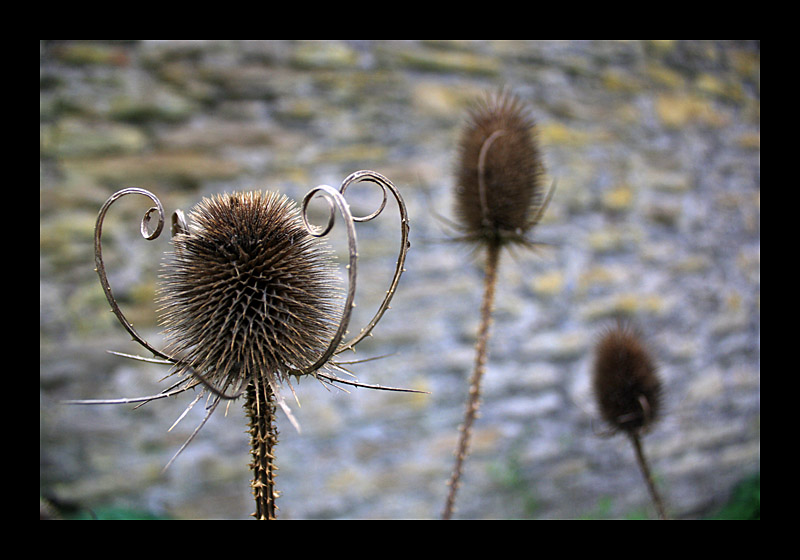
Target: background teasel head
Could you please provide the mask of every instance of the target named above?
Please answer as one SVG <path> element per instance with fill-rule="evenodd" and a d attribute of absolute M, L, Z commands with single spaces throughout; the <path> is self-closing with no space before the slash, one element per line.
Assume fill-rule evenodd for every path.
<path fill-rule="evenodd" d="M 612 426 L 612 433 L 622 431 L 628 436 L 634 448 L 637 462 L 644 478 L 653 503 L 661 519 L 668 519 L 662 498 L 655 485 L 640 437 L 659 417 L 662 406 L 662 387 L 655 363 L 639 332 L 629 324 L 620 322 L 603 333 L 595 348 L 593 387 L 602 418 Z"/>
<path fill-rule="evenodd" d="M 470 110 L 468 122 L 462 131 L 459 146 L 459 158 L 455 180 L 455 214 L 464 240 L 486 248 L 486 262 L 484 268 L 484 293 L 481 305 L 474 369 L 471 378 L 464 419 L 460 427 L 454 466 L 448 485 L 448 494 L 441 518 L 451 520 L 465 460 L 469 451 L 472 427 L 477 417 L 480 404 L 481 382 L 486 367 L 489 336 L 498 272 L 501 249 L 508 244 L 534 245 L 525 235 L 540 220 L 552 193 L 552 189 L 543 197 L 540 185 L 543 172 L 539 149 L 534 136 L 534 123 L 521 100 L 506 90 L 487 96 Z"/>
<path fill-rule="evenodd" d="M 600 412 L 603 418 L 614 430 L 632 433 L 646 431 L 660 416 L 662 405 L 662 385 L 658 375 L 656 365 L 640 333 L 632 325 L 619 322 L 614 326 L 607 329 L 601 336 L 595 348 L 593 371 L 593 388 Z"/>
<path fill-rule="evenodd" d="M 468 121 L 462 131 L 459 143 L 459 157 L 456 171 L 455 214 L 465 239 L 499 246 L 508 243 L 530 243 L 524 236 L 539 221 L 550 197 L 543 195 L 541 185 L 544 168 L 536 138 L 535 124 L 523 102 L 510 92 L 504 90 L 493 94 L 488 94 L 470 110 Z"/>

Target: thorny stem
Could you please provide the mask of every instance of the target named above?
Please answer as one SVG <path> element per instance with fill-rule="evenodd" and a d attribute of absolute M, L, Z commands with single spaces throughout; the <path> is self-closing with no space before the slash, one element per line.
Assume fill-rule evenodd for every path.
<path fill-rule="evenodd" d="M 447 520 L 451 519 L 463 469 L 463 464 L 469 451 L 472 426 L 478 414 L 480 403 L 480 385 L 485 369 L 487 358 L 487 351 L 497 278 L 500 249 L 499 243 L 488 243 L 487 250 L 484 284 L 484 291 L 481 309 L 481 317 L 476 346 L 476 355 L 473 373 L 470 382 L 470 386 L 464 421 L 459 430 L 459 440 L 456 453 L 455 465 L 449 483 L 449 490 L 444 510 L 441 519 Z"/>
<path fill-rule="evenodd" d="M 274 464 L 274 450 L 277 443 L 278 432 L 274 424 L 276 407 L 272 390 L 268 382 L 258 376 L 247 386 L 245 408 L 249 419 L 251 442 L 251 449 L 252 461 L 250 465 L 253 475 L 251 486 L 256 504 L 256 510 L 253 516 L 258 520 L 275 520 L 277 511 L 276 500 L 278 493 L 275 489 L 274 479 L 277 468 Z"/>
<path fill-rule="evenodd" d="M 667 517 L 662 500 L 655 486 L 650 469 L 643 450 L 639 433 L 635 431 L 630 431 L 629 435 L 635 451 L 637 461 L 644 477 L 651 497 L 660 519 L 666 520 Z"/>

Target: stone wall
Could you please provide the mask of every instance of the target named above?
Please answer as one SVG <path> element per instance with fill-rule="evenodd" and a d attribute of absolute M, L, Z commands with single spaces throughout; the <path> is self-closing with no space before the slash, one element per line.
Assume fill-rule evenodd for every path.
<path fill-rule="evenodd" d="M 557 180 L 557 192 L 537 233 L 540 248 L 503 255 L 481 412 L 458 501 L 457 519 L 655 517 L 626 438 L 604 438 L 589 390 L 591 348 L 598 333 L 618 315 L 631 317 L 642 327 L 657 355 L 666 389 L 666 414 L 643 442 L 669 510 L 675 517 L 696 518 L 724 502 L 736 481 L 760 469 L 760 45 L 756 42 L 508 42 L 488 41 L 50 42 L 40 42 L 40 493 L 60 505 L 94 509 L 113 504 L 180 518 L 246 518 L 252 511 L 244 414 L 238 401 L 214 416 L 169 471 L 160 470 L 203 417 L 199 405 L 171 431 L 166 431 L 193 397 L 186 395 L 134 409 L 130 406 L 68 407 L 57 402 L 67 398 L 107 398 L 153 394 L 166 386 L 166 368 L 109 355 L 107 349 L 142 354 L 109 311 L 93 269 L 92 235 L 97 211 L 112 191 L 138 185 L 157 193 L 168 209 L 189 209 L 206 194 L 245 189 L 276 189 L 298 200 L 318 183 L 337 185 L 353 170 L 372 169 L 390 177 L 404 195 L 411 217 L 411 253 L 392 308 L 354 358 L 388 357 L 351 366 L 360 381 L 428 390 L 425 395 L 329 390 L 310 379 L 295 386 L 299 405 L 288 398 L 303 428 L 300 435 L 279 415 L 280 518 L 437 518 L 442 510 L 471 369 L 482 282 L 482 255 L 451 241 L 451 194 L 456 138 L 468 103 L 485 91 L 507 86 L 531 104 L 550 180 Z M 137 225 L 148 205 L 142 197 L 127 197 L 113 206 L 105 223 L 105 252 L 112 288 L 135 327 L 160 346 L 153 300 L 165 239 L 142 241 Z M 358 305 L 351 329 L 366 323 L 389 284 L 400 236 L 392 205 L 377 221 L 357 226 L 361 251 Z M 378 204 L 374 189 L 362 184 L 347 196 L 358 214 Z M 333 246 L 344 251 L 342 234 L 334 230 Z"/>

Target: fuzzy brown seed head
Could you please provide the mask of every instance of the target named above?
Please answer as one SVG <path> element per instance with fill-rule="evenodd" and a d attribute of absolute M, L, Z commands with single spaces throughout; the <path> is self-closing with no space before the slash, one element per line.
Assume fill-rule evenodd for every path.
<path fill-rule="evenodd" d="M 276 376 L 279 380 L 288 370 L 308 367 L 322 354 L 336 331 L 338 294 L 335 271 L 330 252 L 323 243 L 306 232 L 296 205 L 283 195 L 258 191 L 245 193 L 225 194 L 203 199 L 192 211 L 188 230 L 173 237 L 174 250 L 168 257 L 159 290 L 160 318 L 171 352 L 181 358 L 220 390 L 244 386 L 256 375 Z"/>
<path fill-rule="evenodd" d="M 618 324 L 604 333 L 595 348 L 593 387 L 602 416 L 614 429 L 630 432 L 636 432 L 647 429 L 658 417 L 661 410 L 662 388 L 655 363 L 640 336 L 632 327 Z"/>
<path fill-rule="evenodd" d="M 542 202 L 541 177 L 543 170 L 538 146 L 534 137 L 535 125 L 521 100 L 512 94 L 504 91 L 487 97 L 470 111 L 470 119 L 461 133 L 459 161 L 456 171 L 455 214 L 468 239 L 501 245 L 510 242 L 525 242 L 525 234 L 534 224 L 532 213 Z"/>

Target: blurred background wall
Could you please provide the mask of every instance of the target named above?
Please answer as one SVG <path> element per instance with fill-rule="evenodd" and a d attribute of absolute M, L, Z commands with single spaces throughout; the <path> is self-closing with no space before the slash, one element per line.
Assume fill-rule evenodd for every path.
<path fill-rule="evenodd" d="M 655 517 L 626 438 L 604 438 L 590 390 L 591 349 L 598 333 L 618 315 L 635 319 L 656 352 L 665 386 L 665 416 L 643 442 L 671 516 L 704 517 L 728 499 L 738 481 L 760 471 L 760 46 L 758 42 L 316 41 L 142 41 L 120 42 L 44 41 L 40 43 L 40 494 L 68 514 L 117 508 L 176 518 L 247 518 L 254 508 L 249 491 L 249 448 L 241 402 L 218 411 L 169 471 L 161 469 L 202 418 L 201 405 L 166 432 L 193 397 L 192 393 L 142 406 L 63 406 L 60 399 L 126 397 L 153 394 L 167 385 L 167 368 L 111 356 L 106 349 L 143 354 L 109 311 L 93 267 L 93 229 L 98 210 L 109 195 L 126 186 L 146 187 L 160 197 L 167 211 L 190 208 L 204 196 L 225 191 L 260 189 L 278 190 L 297 200 L 318 183 L 337 186 L 348 173 L 368 168 L 388 176 L 404 195 L 411 218 L 411 252 L 392 308 L 353 358 L 388 357 L 351 366 L 360 381 L 428 390 L 426 395 L 330 390 L 309 379 L 294 385 L 300 405 L 288 398 L 303 429 L 299 435 L 279 411 L 278 479 L 280 518 L 439 518 L 471 371 L 482 284 L 482 255 L 451 241 L 453 172 L 458 133 L 470 101 L 506 85 L 528 103 L 538 124 L 549 182 L 558 180 L 556 195 L 535 235 L 542 245 L 536 252 L 517 251 L 503 255 L 482 408 L 458 501 L 457 518 L 602 518 Z M 162 345 L 153 301 L 168 234 L 150 243 L 139 236 L 139 222 L 150 202 L 131 195 L 114 204 L 104 225 L 104 254 L 112 288 L 129 320 L 156 346 Z M 388 286 L 400 241 L 396 210 L 391 204 L 382 217 L 358 226 L 361 260 L 355 331 L 369 319 Z M 366 214 L 379 204 L 376 189 L 365 184 L 347 191 L 355 212 Z M 343 253 L 343 239 L 335 228 L 331 244 Z"/>

